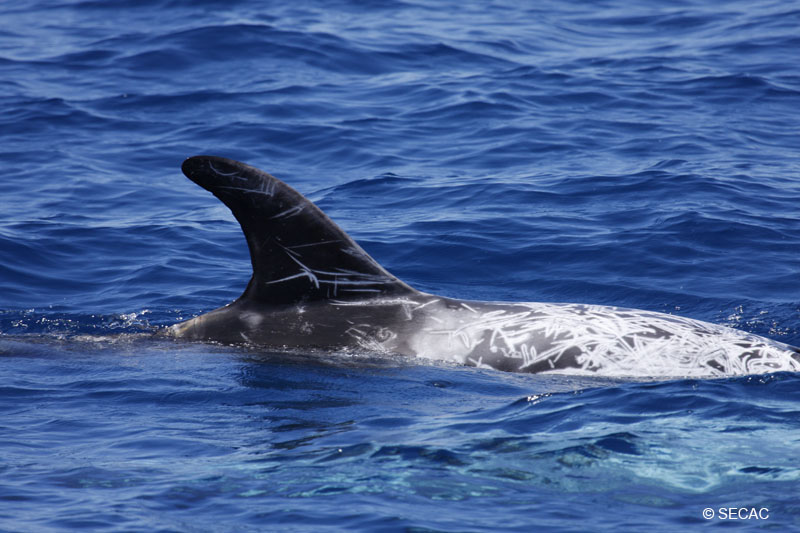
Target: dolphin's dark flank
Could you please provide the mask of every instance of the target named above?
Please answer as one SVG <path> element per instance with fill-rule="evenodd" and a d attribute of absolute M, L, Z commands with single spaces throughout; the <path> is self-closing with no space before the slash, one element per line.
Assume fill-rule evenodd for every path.
<path fill-rule="evenodd" d="M 242 296 L 231 304 L 169 328 L 167 334 L 180 338 L 269 347 L 330 350 L 353 349 L 400 354 L 517 372 L 553 372 L 615 376 L 720 376 L 781 371 L 800 371 L 800 349 L 730 328 L 662 313 L 584 304 L 485 302 L 455 300 L 419 292 L 387 272 L 307 198 L 273 176 L 238 161 L 212 156 L 198 156 L 187 159 L 181 168 L 187 177 L 212 193 L 230 208 L 243 230 L 250 252 L 253 274 Z"/>

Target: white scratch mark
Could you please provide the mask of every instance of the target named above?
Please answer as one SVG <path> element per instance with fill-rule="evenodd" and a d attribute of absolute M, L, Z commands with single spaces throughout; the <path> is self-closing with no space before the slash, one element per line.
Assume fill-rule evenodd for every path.
<path fill-rule="evenodd" d="M 268 218 L 271 220 L 281 218 L 286 218 L 297 215 L 303 210 L 304 206 L 301 204 L 285 210 Z"/>
<path fill-rule="evenodd" d="M 232 177 L 242 180 L 246 180 L 246 178 L 240 177 L 240 171 L 238 170 L 229 173 L 225 173 L 216 168 L 209 159 L 207 162 L 211 170 L 217 174 L 221 176 Z"/>
<path fill-rule="evenodd" d="M 470 311 L 475 314 L 478 314 L 478 311 L 477 311 L 473 308 L 464 302 L 461 302 L 461 306 L 466 309 Z"/>

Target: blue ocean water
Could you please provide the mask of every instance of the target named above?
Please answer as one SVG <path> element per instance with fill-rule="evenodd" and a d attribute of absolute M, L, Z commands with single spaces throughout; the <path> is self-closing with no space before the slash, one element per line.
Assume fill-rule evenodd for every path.
<path fill-rule="evenodd" d="M 599 303 L 681 314 L 800 345 L 800 135 L 800 2 L 543 2 L 526 8 L 513 1 L 312 2 L 35 0 L 0 5 L 0 153 L 3 193 L 0 203 L 0 531 L 670 531 L 723 526 L 784 531 L 800 528 L 800 377 L 795 374 L 660 382 L 513 374 L 389 357 L 293 354 L 157 341 L 135 335 L 211 310 L 239 296 L 251 274 L 246 244 L 228 209 L 179 173 L 183 158 L 203 153 L 232 157 L 265 169 L 309 196 L 391 272 L 421 290 L 466 299 Z M 760 518 L 730 520 L 727 508 L 761 511 Z"/>

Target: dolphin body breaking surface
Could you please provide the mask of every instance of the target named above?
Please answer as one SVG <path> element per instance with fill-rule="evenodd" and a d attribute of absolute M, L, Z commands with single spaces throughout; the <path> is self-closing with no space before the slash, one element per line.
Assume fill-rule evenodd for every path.
<path fill-rule="evenodd" d="M 553 372 L 625 377 L 720 376 L 800 370 L 800 349 L 731 328 L 662 313 L 595 305 L 461 301 L 419 292 L 387 272 L 307 198 L 273 176 L 238 161 L 212 156 L 198 156 L 187 159 L 181 167 L 187 177 L 212 193 L 230 208 L 246 236 L 254 272 L 243 295 L 229 305 L 167 328 L 166 333 L 178 338 L 285 349 L 355 350 L 400 354 L 514 372 Z"/>

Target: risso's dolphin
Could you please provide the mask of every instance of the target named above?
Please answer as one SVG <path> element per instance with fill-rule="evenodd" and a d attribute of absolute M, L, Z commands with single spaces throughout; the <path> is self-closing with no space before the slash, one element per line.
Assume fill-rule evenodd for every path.
<path fill-rule="evenodd" d="M 800 349 L 723 326 L 661 313 L 595 305 L 551 303 L 519 303 L 464 301 L 431 295 L 415 290 L 386 271 L 308 199 L 275 177 L 241 162 L 214 156 L 198 156 L 187 159 L 181 167 L 187 177 L 220 199 L 232 211 L 245 234 L 254 271 L 243 295 L 231 304 L 166 329 L 168 334 L 180 338 L 283 349 L 320 350 L 353 350 L 400 354 L 515 372 L 553 372 L 615 376 L 716 376 L 800 370 Z"/>

